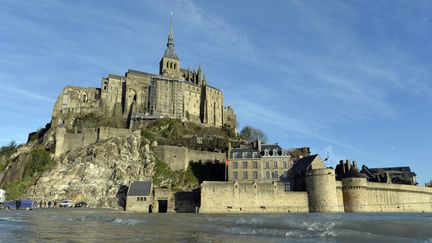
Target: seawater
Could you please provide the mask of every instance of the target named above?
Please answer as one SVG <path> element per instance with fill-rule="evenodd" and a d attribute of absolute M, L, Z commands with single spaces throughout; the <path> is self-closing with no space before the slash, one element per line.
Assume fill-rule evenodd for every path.
<path fill-rule="evenodd" d="M 253 242 L 422 242 L 432 242 L 432 214 L 378 214 L 374 213 L 356 214 L 343 213 L 339 214 L 318 214 L 314 213 L 304 214 L 143 214 L 127 213 L 122 211 L 94 209 L 36 209 L 31 211 L 0 210 L 0 242 Z"/>

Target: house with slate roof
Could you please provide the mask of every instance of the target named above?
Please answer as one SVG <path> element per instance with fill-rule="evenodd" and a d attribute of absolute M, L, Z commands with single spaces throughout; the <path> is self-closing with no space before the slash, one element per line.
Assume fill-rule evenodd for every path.
<path fill-rule="evenodd" d="M 127 198 L 126 211 L 142 212 L 146 212 L 148 213 L 153 211 L 153 184 L 151 180 L 145 180 L 143 181 L 136 181 L 132 182 L 128 190 L 127 194 Z"/>
<path fill-rule="evenodd" d="M 326 168 L 324 163 L 321 158 L 318 154 L 314 154 L 316 155 L 311 155 L 300 159 L 295 162 L 290 171 L 290 173 L 289 177 L 291 181 L 291 185 L 293 190 L 298 191 L 305 191 L 306 189 L 306 178 L 305 173 L 312 170 Z"/>
<path fill-rule="evenodd" d="M 280 181 L 288 178 L 288 172 L 293 164 L 293 160 L 288 150 L 284 149 L 279 144 L 262 144 L 260 140 L 256 140 L 250 148 L 235 148 L 230 150 L 228 164 L 228 181 Z"/>

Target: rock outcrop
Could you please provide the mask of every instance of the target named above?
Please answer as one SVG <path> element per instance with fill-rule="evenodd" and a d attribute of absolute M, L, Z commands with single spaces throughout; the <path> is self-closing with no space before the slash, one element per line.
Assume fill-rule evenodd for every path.
<path fill-rule="evenodd" d="M 154 169 L 155 165 L 154 158 L 149 149 L 149 141 L 141 139 L 140 135 L 132 135 L 134 136 L 119 138 L 114 138 L 98 142 L 81 149 L 71 151 L 58 158 L 57 163 L 53 168 L 43 174 L 37 181 L 35 185 L 28 189 L 27 195 L 35 200 L 50 201 L 59 201 L 63 199 L 71 199 L 74 201 L 86 201 L 90 207 L 98 207 L 113 208 L 124 207 L 124 201 L 128 186 L 132 181 L 150 178 L 154 175 Z"/>

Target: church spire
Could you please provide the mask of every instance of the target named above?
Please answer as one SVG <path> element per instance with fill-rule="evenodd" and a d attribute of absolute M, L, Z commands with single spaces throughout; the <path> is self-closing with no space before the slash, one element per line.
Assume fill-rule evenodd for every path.
<path fill-rule="evenodd" d="M 180 60 L 176 54 L 174 47 L 174 40 L 173 29 L 172 24 L 173 26 L 172 20 L 173 14 L 171 11 L 170 22 L 170 26 L 168 36 L 167 46 L 163 56 L 159 64 L 160 68 L 160 74 L 165 76 L 177 78 L 181 78 L 182 74 L 180 68 Z"/>
<path fill-rule="evenodd" d="M 179 60 L 175 52 L 174 45 L 174 38 L 172 24 L 172 20 L 173 14 L 171 11 L 170 22 L 170 27 L 168 35 L 167 47 L 165 51 L 164 57 L 175 59 Z"/>
<path fill-rule="evenodd" d="M 171 12 L 170 17 L 170 27 L 168 37 L 167 47 L 174 47 L 174 37 L 172 27 L 172 22 L 173 12 Z"/>

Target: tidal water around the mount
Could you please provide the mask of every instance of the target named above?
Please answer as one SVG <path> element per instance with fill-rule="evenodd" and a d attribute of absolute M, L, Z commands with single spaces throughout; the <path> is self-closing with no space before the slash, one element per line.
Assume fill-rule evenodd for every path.
<path fill-rule="evenodd" d="M 31 211 L 0 210 L 0 242 L 323 242 L 432 242 L 432 214 L 302 214 L 175 214 L 135 214 L 109 210 L 79 209 L 36 209 Z"/>

